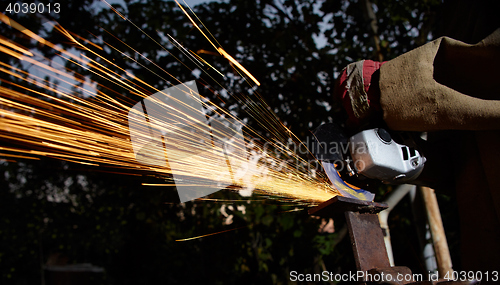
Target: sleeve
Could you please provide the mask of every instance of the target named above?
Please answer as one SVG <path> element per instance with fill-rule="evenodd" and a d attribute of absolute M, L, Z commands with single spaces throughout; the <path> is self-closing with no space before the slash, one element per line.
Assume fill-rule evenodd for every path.
<path fill-rule="evenodd" d="M 440 38 L 389 61 L 380 68 L 380 104 L 383 111 L 383 118 L 390 128 L 395 130 L 418 131 L 451 130 L 500 130 L 500 71 L 500 28 L 477 44 L 471 45 L 445 37 Z"/>

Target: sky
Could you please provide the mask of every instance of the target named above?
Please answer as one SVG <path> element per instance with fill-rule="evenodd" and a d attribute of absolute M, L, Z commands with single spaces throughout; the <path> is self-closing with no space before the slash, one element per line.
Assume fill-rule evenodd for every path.
<path fill-rule="evenodd" d="M 217 0 L 184 0 L 187 4 L 192 7 L 202 3 L 211 2 L 213 2 Z M 124 4 L 124 1 L 122 0 L 107 0 L 108 3 L 113 4 L 117 3 L 118 4 Z M 182 5 L 183 1 L 183 0 L 178 0 Z M 221 2 L 222 1 L 217 1 L 219 2 Z"/>

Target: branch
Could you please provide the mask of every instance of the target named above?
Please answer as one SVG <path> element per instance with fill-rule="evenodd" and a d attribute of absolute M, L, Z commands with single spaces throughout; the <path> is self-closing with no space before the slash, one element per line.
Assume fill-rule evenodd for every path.
<path fill-rule="evenodd" d="M 370 23 L 369 24 L 373 36 L 373 40 L 375 48 L 375 57 L 376 57 L 378 61 L 382 62 L 383 60 L 383 55 L 381 51 L 380 40 L 379 36 L 378 31 L 377 19 L 374 11 L 373 10 L 372 3 L 368 0 L 361 0 L 360 4 L 361 4 L 364 13 L 365 20 Z"/>

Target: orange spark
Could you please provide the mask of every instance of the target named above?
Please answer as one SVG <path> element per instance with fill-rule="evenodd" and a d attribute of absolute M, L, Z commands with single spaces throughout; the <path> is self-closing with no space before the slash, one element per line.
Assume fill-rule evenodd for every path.
<path fill-rule="evenodd" d="M 178 241 L 187 241 L 201 238 L 214 235 L 223 233 L 236 230 L 247 227 L 249 226 L 242 226 L 237 228 L 226 230 L 214 233 L 207 234 L 194 237 L 183 239 L 175 240 Z"/>
<path fill-rule="evenodd" d="M 256 86 L 260 86 L 260 82 L 249 72 L 238 62 L 226 52 L 226 51 L 219 47 L 217 50 L 227 59 L 236 66 L 242 71 L 249 77 L 258 85 Z"/>
<path fill-rule="evenodd" d="M 33 54 L 29 51 L 21 47 L 16 44 L 11 42 L 2 36 L 0 36 L 0 43 L 11 48 L 23 53 L 26 55 L 31 56 L 33 56 Z"/>

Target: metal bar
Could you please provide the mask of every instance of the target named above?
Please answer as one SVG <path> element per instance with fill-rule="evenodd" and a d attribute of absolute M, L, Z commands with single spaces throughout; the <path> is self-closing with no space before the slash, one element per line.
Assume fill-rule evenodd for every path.
<path fill-rule="evenodd" d="M 367 271 L 376 268 L 386 268 L 390 267 L 390 264 L 385 246 L 383 233 L 379 221 L 377 214 L 361 213 L 347 211 L 345 214 L 347 222 L 353 250 L 355 258 L 357 270 L 362 271 Z"/>
<path fill-rule="evenodd" d="M 384 240 L 388 255 L 391 266 L 395 266 L 391 240 L 390 234 L 390 230 L 388 224 L 388 218 L 391 211 L 411 190 L 415 188 L 415 185 L 404 184 L 398 186 L 394 191 L 390 192 L 389 196 L 385 199 L 384 203 L 386 203 L 389 207 L 379 213 L 379 218 L 380 224 L 384 234 Z"/>
<path fill-rule="evenodd" d="M 336 218 L 343 217 L 345 212 L 350 211 L 362 213 L 370 213 L 374 214 L 380 212 L 388 207 L 386 204 L 374 202 L 365 201 L 356 199 L 348 198 L 341 196 L 336 196 L 331 199 L 326 201 L 315 207 L 309 210 L 309 214 L 317 216 L 324 218 Z"/>

